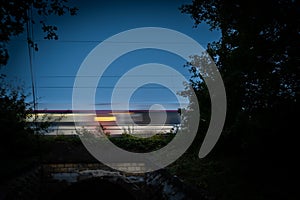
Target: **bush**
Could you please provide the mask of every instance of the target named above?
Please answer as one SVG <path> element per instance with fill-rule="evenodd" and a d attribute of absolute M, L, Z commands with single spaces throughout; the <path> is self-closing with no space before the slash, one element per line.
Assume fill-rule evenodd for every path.
<path fill-rule="evenodd" d="M 168 144 L 172 139 L 174 136 L 174 134 L 157 134 L 151 137 L 147 138 L 139 138 L 129 134 L 122 134 L 122 136 L 118 137 L 109 137 L 110 140 L 116 145 L 126 150 L 134 152 L 138 152 L 143 153 L 152 151 L 157 150 Z"/>
<path fill-rule="evenodd" d="M 0 148 L 0 152 L 1 156 L 7 157 L 16 156 L 23 156 L 27 155 L 32 154 L 37 145 L 36 137 L 35 137 L 33 129 L 30 126 L 26 121 L 27 117 L 32 113 L 31 104 L 25 101 L 27 96 L 24 93 L 21 88 L 14 88 L 5 82 L 5 76 L 1 75 L 0 78 L 0 127 L 1 133 Z"/>

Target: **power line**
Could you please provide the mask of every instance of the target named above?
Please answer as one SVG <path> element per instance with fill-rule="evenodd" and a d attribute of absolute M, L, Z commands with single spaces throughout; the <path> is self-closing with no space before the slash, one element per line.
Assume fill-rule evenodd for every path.
<path fill-rule="evenodd" d="M 184 42 L 179 42 L 175 41 L 170 42 L 156 41 L 115 41 L 97 40 L 68 40 L 61 39 L 52 41 L 51 42 L 71 43 L 99 43 L 104 42 L 102 43 L 117 44 L 176 44 L 189 45 L 194 45 L 194 43 Z M 40 39 L 37 39 L 36 42 L 47 42 L 51 40 Z M 11 41 L 27 41 L 24 39 L 14 39 Z M 210 42 L 206 43 L 202 43 L 204 42 L 198 44 L 204 45 L 206 45 Z"/>
<path fill-rule="evenodd" d="M 153 41 L 115 41 L 97 40 L 56 40 L 56 42 L 73 43 L 99 43 L 104 42 L 102 43 L 117 44 L 179 44 L 188 45 L 186 44 L 194 45 L 194 43 L 182 42 L 171 42 Z M 39 41 L 46 41 L 44 40 L 36 40 Z"/>
<path fill-rule="evenodd" d="M 43 75 L 38 77 L 47 78 L 74 78 L 72 77 L 87 78 L 98 77 L 100 76 L 90 75 L 84 76 L 68 75 Z M 127 77 L 168 77 L 172 78 L 177 77 L 181 77 L 178 75 L 146 75 L 140 74 L 142 75 L 124 75 Z M 103 75 L 99 78 L 105 77 L 103 78 L 119 78 L 125 76 L 123 75 Z M 182 74 L 182 76 L 186 77 L 190 77 L 192 75 L 190 74 Z"/>
<path fill-rule="evenodd" d="M 36 88 L 45 89 L 70 89 L 75 88 L 82 89 L 86 88 L 87 89 L 95 88 L 100 89 L 113 89 L 111 88 L 118 89 L 136 89 L 134 88 L 141 89 L 165 89 L 172 88 L 176 89 L 176 88 L 180 89 L 182 88 L 174 87 L 168 87 L 168 88 L 163 86 L 159 86 L 143 87 L 124 87 L 126 86 L 122 87 L 105 86 L 91 87 L 83 87 L 85 86 L 81 87 L 67 86 L 40 86 Z"/>
<path fill-rule="evenodd" d="M 30 45 L 29 41 L 33 42 L 33 25 L 31 24 L 32 16 L 32 11 L 31 7 L 27 10 L 28 20 L 26 24 L 27 34 L 27 44 L 28 48 L 29 62 L 30 71 L 31 79 L 31 84 L 33 99 L 33 107 L 35 111 L 37 109 L 36 104 L 37 106 L 36 100 L 35 83 L 34 73 L 33 70 L 33 55 L 34 53 L 32 48 Z"/>

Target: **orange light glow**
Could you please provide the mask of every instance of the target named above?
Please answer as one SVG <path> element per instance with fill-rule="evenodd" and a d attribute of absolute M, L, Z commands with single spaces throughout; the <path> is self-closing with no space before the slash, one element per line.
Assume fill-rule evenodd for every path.
<path fill-rule="evenodd" d="M 94 121 L 104 122 L 107 122 L 116 121 L 116 117 L 114 116 L 110 116 L 108 117 L 96 117 L 95 116 Z"/>

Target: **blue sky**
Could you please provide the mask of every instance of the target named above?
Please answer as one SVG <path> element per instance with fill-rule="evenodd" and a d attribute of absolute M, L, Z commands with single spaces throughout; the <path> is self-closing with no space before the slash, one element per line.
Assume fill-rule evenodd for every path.
<path fill-rule="evenodd" d="M 52 17 L 48 19 L 48 23 L 58 25 L 58 30 L 59 40 L 55 41 L 48 41 L 43 39 L 43 33 L 36 24 L 34 27 L 34 40 L 38 43 L 39 51 L 34 53 L 33 65 L 37 97 L 39 98 L 39 109 L 72 109 L 72 89 L 76 74 L 81 64 L 90 51 L 94 48 L 102 41 L 120 32 L 135 28 L 144 27 L 160 27 L 172 29 L 183 33 L 191 37 L 204 47 L 210 42 L 220 39 L 220 33 L 216 31 L 210 32 L 207 25 L 201 25 L 197 28 L 193 28 L 193 20 L 188 16 L 180 13 L 178 9 L 183 3 L 189 3 L 189 1 L 180 1 L 176 0 L 170 1 L 165 0 L 155 1 L 100 1 L 86 0 L 84 1 L 75 1 L 73 4 L 79 8 L 78 15 L 74 16 Z M 128 53 L 118 59 L 110 66 L 98 84 L 103 85 L 97 89 L 96 101 L 98 105 L 97 109 L 106 109 L 110 102 L 112 89 L 120 77 L 125 73 L 134 67 L 146 63 L 161 63 L 169 66 L 177 70 L 187 78 L 189 74 L 186 68 L 182 68 L 186 61 L 173 54 L 159 50 L 150 49 L 146 49 Z M 10 59 L 8 65 L 0 70 L 0 73 L 6 74 L 10 80 L 17 78 L 23 82 L 27 91 L 31 93 L 30 84 L 30 72 L 28 51 L 25 37 L 27 36 L 23 35 L 13 39 L 9 44 Z M 166 88 L 152 84 L 139 89 L 134 93 L 130 100 L 133 109 L 147 109 L 147 106 L 156 103 L 163 104 L 168 109 L 174 109 L 178 106 L 176 97 Z"/>

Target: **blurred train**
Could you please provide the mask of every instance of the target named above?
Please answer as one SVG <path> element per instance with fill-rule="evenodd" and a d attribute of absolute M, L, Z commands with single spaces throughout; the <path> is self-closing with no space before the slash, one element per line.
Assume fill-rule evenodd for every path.
<path fill-rule="evenodd" d="M 36 123 L 40 123 L 46 119 L 51 122 L 51 126 L 46 134 L 51 135 L 76 135 L 78 132 L 75 127 L 74 118 L 78 122 L 84 124 L 89 124 L 89 122 L 97 123 L 104 130 L 105 134 L 114 135 L 119 135 L 123 133 L 142 135 L 153 135 L 159 133 L 175 133 L 179 129 L 181 121 L 179 110 L 145 110 L 115 111 L 113 112 L 109 110 L 97 110 L 93 112 L 89 111 L 56 110 L 40 110 L 36 112 L 35 118 L 32 116 L 28 121 L 33 121 L 36 117 Z"/>

